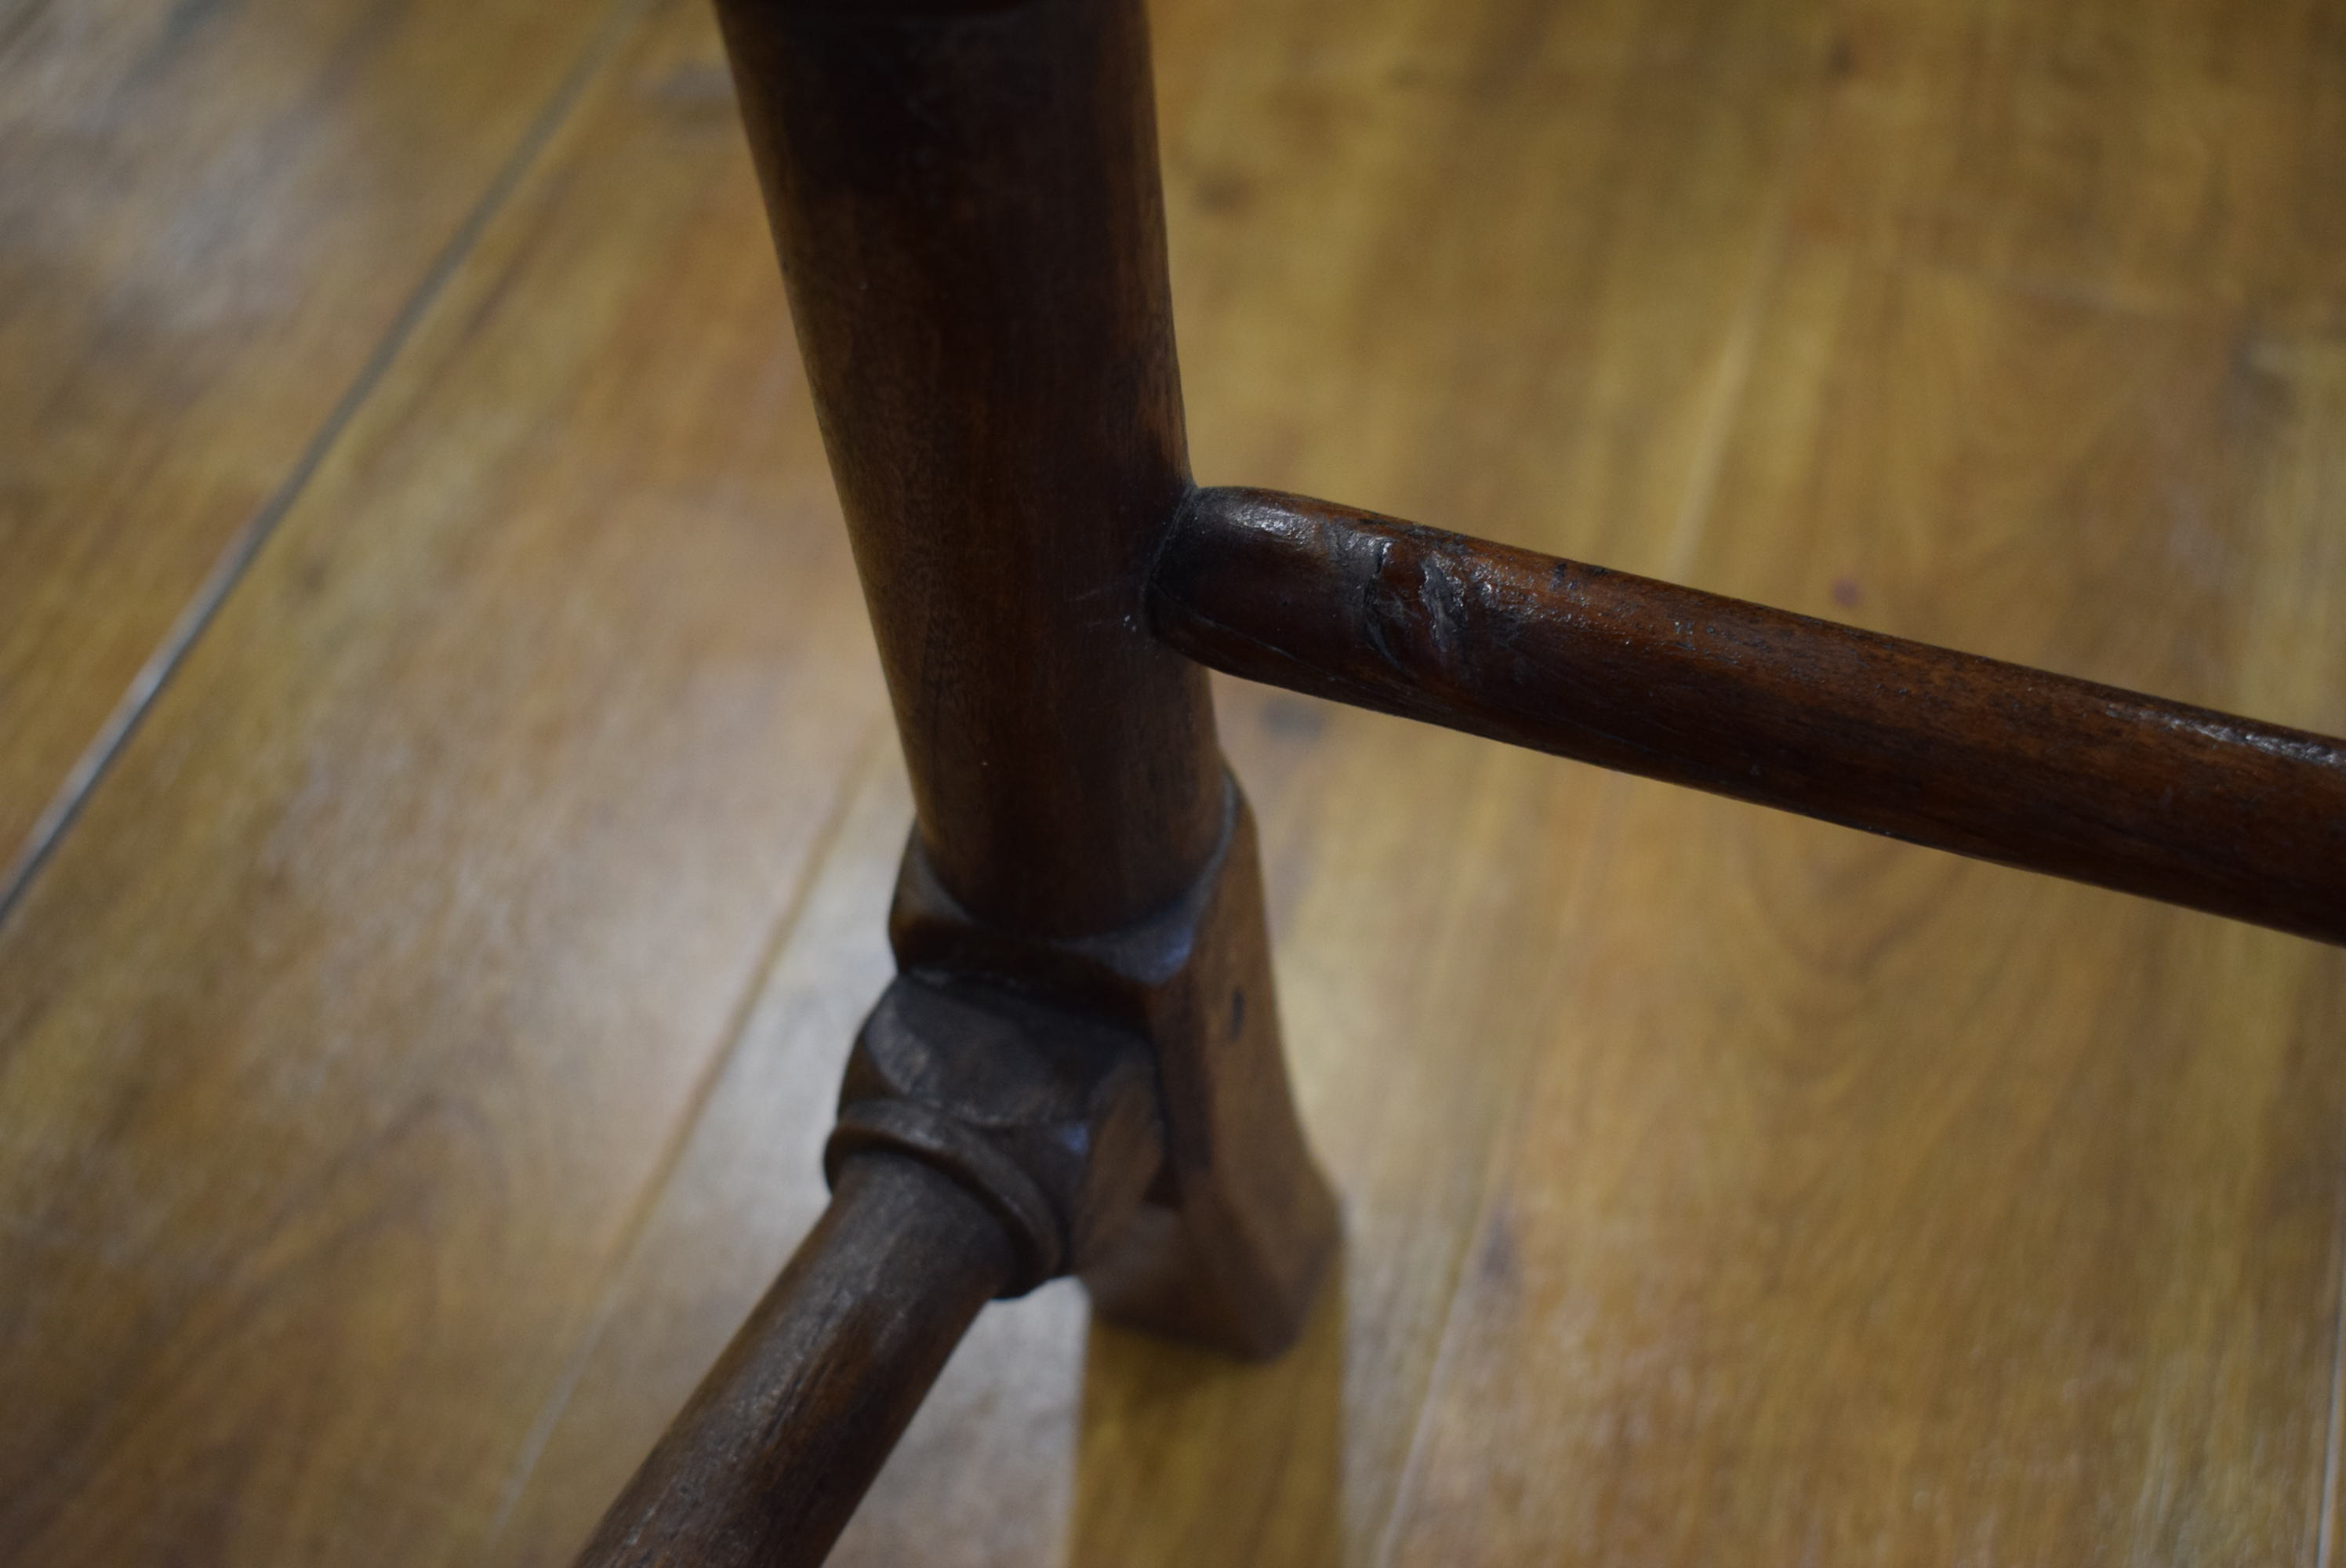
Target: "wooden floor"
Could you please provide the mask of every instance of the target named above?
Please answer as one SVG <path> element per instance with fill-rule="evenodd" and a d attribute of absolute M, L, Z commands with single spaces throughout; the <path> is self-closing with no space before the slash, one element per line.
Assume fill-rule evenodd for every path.
<path fill-rule="evenodd" d="M 850 1031 L 887 973 L 880 917 L 909 806 L 714 29 L 699 0 L 11 1 L 0 23 L 0 1560 L 31 1564 L 561 1564 L 822 1201 L 816 1156 Z M 1308 1120 L 1347 1205 L 1341 1278 L 1290 1359 L 1250 1369 L 1091 1325 L 1072 1285 L 988 1310 L 836 1554 L 847 1564 L 2339 1563 L 2341 1277 L 2346 1253 L 2346 953 L 1229 684 L 1224 740 L 1261 812 L 1290 1044 Z M 1199 478 L 1278 485 L 2319 730 L 2346 731 L 2346 9 L 2301 0 L 1158 0 L 1158 63 L 1180 337 Z"/>

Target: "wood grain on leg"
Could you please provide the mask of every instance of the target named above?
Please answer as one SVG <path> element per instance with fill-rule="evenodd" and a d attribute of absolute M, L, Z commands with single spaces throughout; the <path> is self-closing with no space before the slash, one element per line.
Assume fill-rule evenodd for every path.
<path fill-rule="evenodd" d="M 1335 1237 L 1335 1207 L 1297 1124 L 1280 1041 L 1250 818 L 1217 751 L 1205 672 L 1148 635 L 1140 606 L 1148 558 L 1189 484 L 1170 315 L 1146 16 L 1137 0 L 1052 0 L 1015 7 L 926 3 L 883 10 L 746 0 L 719 7 L 803 351 L 891 691 L 918 814 L 890 931 L 901 964 L 1014 985 L 1148 1038 L 1164 1086 L 1168 1161 L 1140 1224 L 1090 1272 L 1104 1310 L 1243 1354 L 1270 1354 L 1299 1333 Z"/>

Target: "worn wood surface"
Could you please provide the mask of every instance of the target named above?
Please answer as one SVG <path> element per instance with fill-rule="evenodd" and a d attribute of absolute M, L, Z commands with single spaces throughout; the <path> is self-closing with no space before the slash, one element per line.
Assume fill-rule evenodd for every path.
<path fill-rule="evenodd" d="M 1143 1035 L 1035 999 L 996 976 L 970 979 L 928 969 L 896 975 L 857 1033 L 822 1163 L 832 1194 L 823 1214 L 597 1525 L 578 1568 L 813 1568 L 824 1559 L 953 1351 L 989 1298 L 1020 1297 L 1055 1278 L 1085 1272 L 1124 1246 L 1165 1161 L 1165 1125 L 1156 1059 Z"/>
<path fill-rule="evenodd" d="M 1191 493 L 1158 555 L 1148 588 L 1150 621 L 1172 645 L 1232 675 L 1939 848 L 2346 945 L 2346 741 L 1874 632 L 1328 503 L 1258 489 L 1212 486 Z"/>
<path fill-rule="evenodd" d="M 522 172 L 0 930 L 0 1535 L 24 1563 L 564 1562 L 820 1210 L 818 1156 L 846 1043 L 888 972 L 882 925 L 910 807 L 711 25 L 687 5 L 651 11 Z M 1299 1099 L 1348 1211 L 1341 1280 L 1288 1359 L 1254 1369 L 1086 1324 L 1071 1285 L 984 1312 L 840 1545 L 842 1563 L 2319 1563 L 2332 1542 L 2346 970 L 2323 948 L 1260 690 L 1219 685 L 1223 740 L 1257 804 Z M 2346 71 L 2330 7 L 2065 5 L 1163 0 L 1155 9 L 1175 293 L 1195 466 L 1208 481 L 1271 484 L 2320 731 L 2346 728 L 2346 354 L 2338 346 Z"/>

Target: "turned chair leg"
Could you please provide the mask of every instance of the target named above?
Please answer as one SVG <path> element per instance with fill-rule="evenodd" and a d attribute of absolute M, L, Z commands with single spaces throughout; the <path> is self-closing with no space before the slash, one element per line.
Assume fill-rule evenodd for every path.
<path fill-rule="evenodd" d="M 902 973 L 858 1040 L 830 1154 L 833 1207 L 601 1527 L 586 1563 L 818 1563 L 982 1299 L 1080 1272 L 1104 1315 L 1246 1356 L 1275 1354 L 1299 1333 L 1337 1237 L 1335 1202 L 1307 1151 L 1282 1062 L 1252 819 L 1218 750 L 1205 672 L 1146 629 L 1145 585 L 1157 546 L 1190 488 L 1174 351 L 1145 22 L 1137 1 L 720 0 L 719 9 L 812 388 L 892 697 L 917 809 L 889 928 Z"/>

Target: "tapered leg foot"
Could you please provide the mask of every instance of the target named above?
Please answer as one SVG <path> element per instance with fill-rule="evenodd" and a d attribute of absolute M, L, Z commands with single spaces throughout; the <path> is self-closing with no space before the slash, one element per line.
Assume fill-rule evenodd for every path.
<path fill-rule="evenodd" d="M 891 937 L 903 970 L 974 973 L 1020 985 L 1057 1004 L 1088 1012 L 1143 1036 L 1155 1054 L 1167 1125 L 1166 1159 L 1137 1216 L 1083 1277 L 1104 1317 L 1255 1359 L 1279 1353 L 1300 1333 L 1338 1237 L 1337 1204 L 1304 1139 L 1283 1060 L 1253 820 L 1236 783 L 1229 784 L 1221 841 L 1195 882 L 1174 904 L 1136 925 L 1090 939 L 1040 940 L 990 928 L 967 914 L 939 884 L 915 839 L 907 851 L 891 919 Z"/>

